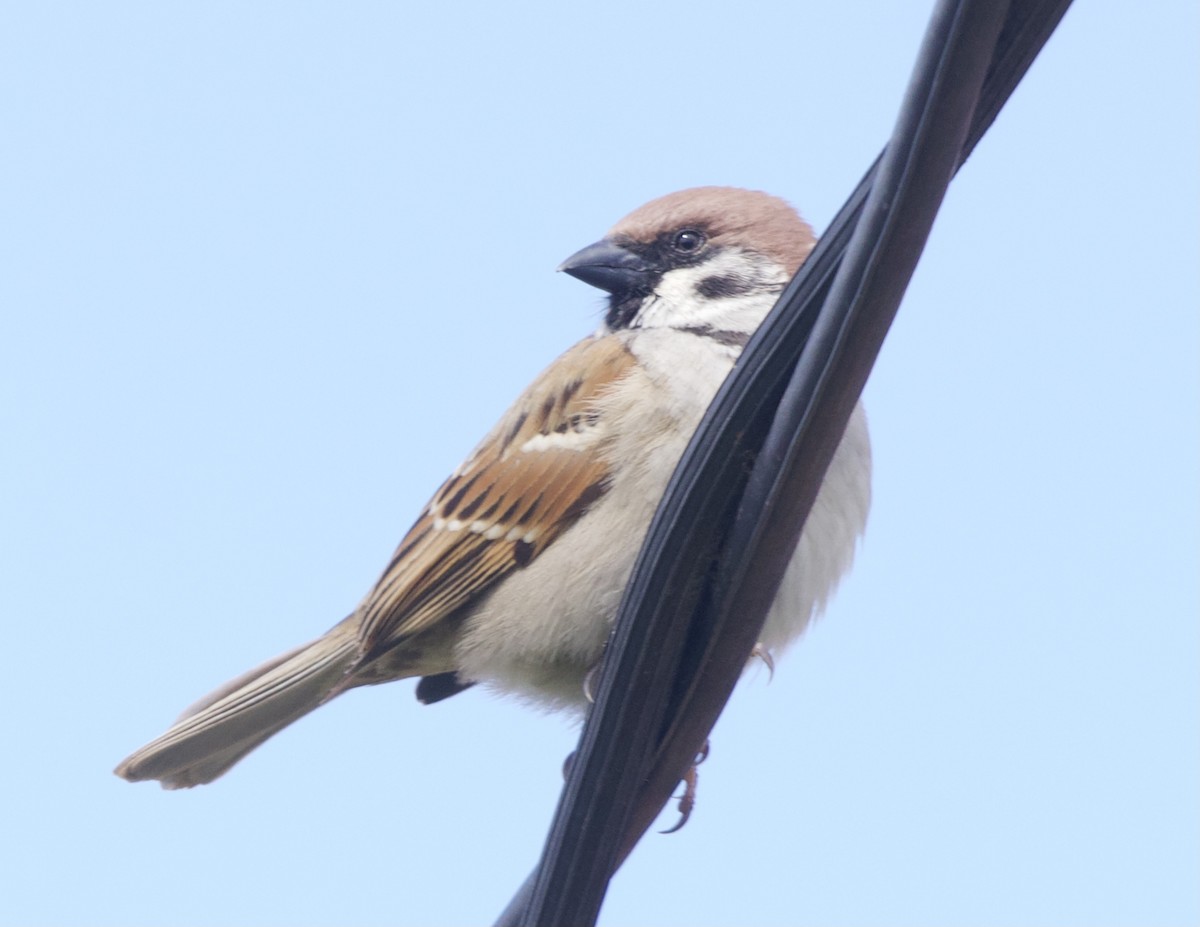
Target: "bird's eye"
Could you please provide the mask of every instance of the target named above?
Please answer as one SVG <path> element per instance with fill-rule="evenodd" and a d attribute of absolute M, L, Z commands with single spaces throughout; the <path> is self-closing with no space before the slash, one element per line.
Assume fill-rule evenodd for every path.
<path fill-rule="evenodd" d="M 671 241 L 672 249 L 678 252 L 690 254 L 699 250 L 704 244 L 706 239 L 703 233 L 694 229 L 684 229 L 675 233 Z"/>

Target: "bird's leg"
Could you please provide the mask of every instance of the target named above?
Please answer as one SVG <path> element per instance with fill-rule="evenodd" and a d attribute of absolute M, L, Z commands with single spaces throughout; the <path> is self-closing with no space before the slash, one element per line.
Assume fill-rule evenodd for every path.
<path fill-rule="evenodd" d="M 582 692 L 587 702 L 590 706 L 595 703 L 595 692 L 604 658 L 604 654 L 607 650 L 607 644 L 598 661 L 585 673 L 582 684 Z M 565 781 L 568 777 L 573 766 L 576 753 L 572 751 L 565 759 L 563 765 L 563 777 Z"/>
<path fill-rule="evenodd" d="M 677 807 L 681 817 L 675 825 L 660 833 L 669 834 L 679 831 L 688 821 L 695 805 L 698 783 L 698 767 L 708 756 L 710 747 L 709 742 L 706 740 L 700 752 L 683 777 L 684 793 L 679 800 Z"/>

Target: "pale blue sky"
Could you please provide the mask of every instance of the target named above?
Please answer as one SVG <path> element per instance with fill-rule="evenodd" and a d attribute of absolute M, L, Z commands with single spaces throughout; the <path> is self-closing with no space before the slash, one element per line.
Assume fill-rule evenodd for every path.
<path fill-rule="evenodd" d="M 294 726 L 215 785 L 179 794 L 116 780 L 109 769 L 210 687 L 331 625 L 356 603 L 432 490 L 536 371 L 597 323 L 599 295 L 552 268 L 645 199 L 708 182 L 762 188 L 788 198 L 823 229 L 887 136 L 928 12 L 925 3 L 617 3 L 600 5 L 11 4 L 0 32 L 0 308 L 0 606 L 8 631 L 0 728 L 6 758 L 0 778 L 0 923 L 31 925 L 459 925 L 491 922 L 537 858 L 575 734 L 571 725 L 477 690 L 427 709 L 404 683 L 350 694 Z M 876 457 L 875 507 L 857 565 L 826 616 L 777 668 L 748 676 L 715 732 L 693 819 L 679 835 L 648 837 L 611 886 L 604 925 L 1176 925 L 1200 922 L 1200 334 L 1197 4 L 1143 6 L 1080 0 L 951 190 L 866 394 Z"/>

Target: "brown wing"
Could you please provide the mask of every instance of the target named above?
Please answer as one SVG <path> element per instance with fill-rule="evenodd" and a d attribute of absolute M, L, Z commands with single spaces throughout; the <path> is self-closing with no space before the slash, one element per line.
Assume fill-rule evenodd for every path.
<path fill-rule="evenodd" d="M 525 392 L 465 463 L 446 481 L 398 547 L 384 573 L 361 607 L 361 665 L 402 639 L 426 630 L 514 570 L 528 565 L 606 491 L 609 472 L 602 454 L 606 426 L 595 400 L 627 373 L 634 361 L 621 340 L 610 336 L 585 339 L 552 364 Z"/>

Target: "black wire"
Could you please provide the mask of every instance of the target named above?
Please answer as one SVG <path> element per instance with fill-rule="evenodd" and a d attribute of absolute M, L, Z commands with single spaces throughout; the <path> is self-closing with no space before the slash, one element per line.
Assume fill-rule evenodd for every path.
<path fill-rule="evenodd" d="M 745 663 L 812 499 L 908 281 L 950 177 L 982 136 L 1069 5 L 1069 0 L 1016 1 L 1001 24 L 1006 4 L 979 0 L 942 3 L 933 18 L 893 137 L 751 343 L 710 409 L 673 479 L 638 560 L 601 678 L 597 703 L 587 722 L 541 863 L 497 921 L 497 925 L 593 925 L 611 873 L 657 814 L 714 723 Z"/>

